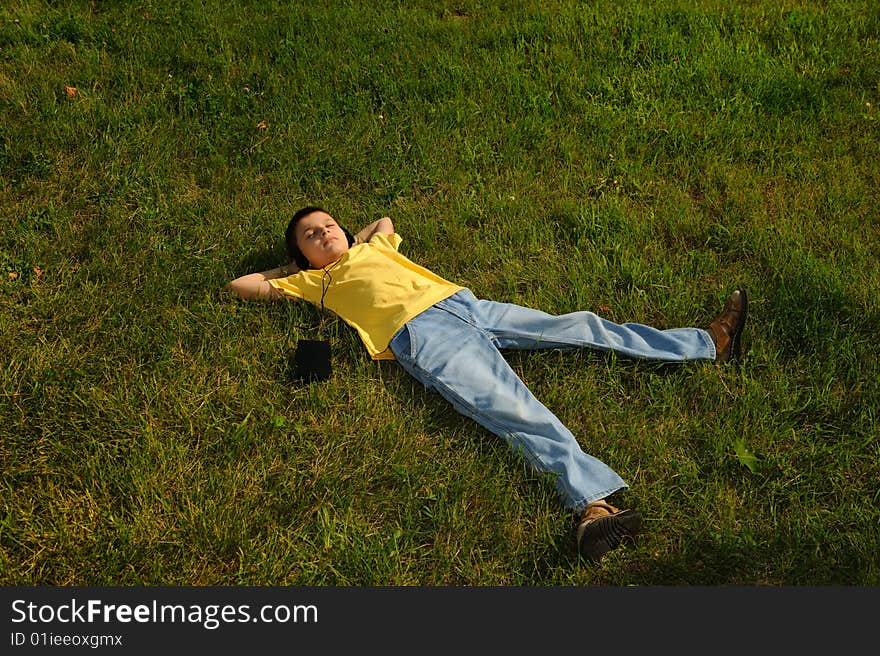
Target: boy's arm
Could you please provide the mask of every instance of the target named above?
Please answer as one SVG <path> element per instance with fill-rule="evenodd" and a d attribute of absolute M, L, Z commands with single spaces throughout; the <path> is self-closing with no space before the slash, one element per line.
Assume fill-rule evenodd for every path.
<path fill-rule="evenodd" d="M 299 270 L 295 263 L 291 263 L 286 265 L 265 271 L 246 275 L 233 280 L 227 284 L 226 288 L 241 298 L 247 300 L 273 300 L 283 297 L 279 291 L 269 284 L 268 280 L 286 277 L 295 273 Z"/>
<path fill-rule="evenodd" d="M 394 234 L 394 229 L 393 224 L 390 218 L 386 216 L 379 220 L 374 222 L 363 229 L 355 235 L 355 243 L 367 243 L 371 237 L 378 232 L 389 234 Z"/>

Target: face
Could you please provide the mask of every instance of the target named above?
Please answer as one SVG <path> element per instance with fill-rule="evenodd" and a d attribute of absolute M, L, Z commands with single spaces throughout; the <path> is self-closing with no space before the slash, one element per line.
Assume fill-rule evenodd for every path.
<path fill-rule="evenodd" d="M 313 212 L 299 221 L 296 226 L 296 241 L 302 253 L 314 267 L 322 268 L 334 262 L 349 250 L 348 241 L 342 229 L 330 215 L 324 212 Z"/>

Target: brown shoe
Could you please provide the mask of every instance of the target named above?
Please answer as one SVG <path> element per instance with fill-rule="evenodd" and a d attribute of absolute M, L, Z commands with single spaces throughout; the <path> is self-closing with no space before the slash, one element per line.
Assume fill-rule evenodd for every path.
<path fill-rule="evenodd" d="M 602 500 L 589 503 L 582 511 L 577 528 L 577 541 L 580 554 L 589 560 L 594 561 L 599 560 L 605 553 L 617 547 L 624 541 L 633 540 L 641 526 L 641 514 L 634 510 L 620 510 Z"/>
<path fill-rule="evenodd" d="M 735 290 L 728 299 L 723 310 L 709 325 L 706 330 L 710 334 L 716 349 L 716 356 L 714 362 L 718 364 L 729 362 L 739 357 L 741 353 L 741 335 L 747 319 L 748 309 L 748 300 L 745 290 Z"/>

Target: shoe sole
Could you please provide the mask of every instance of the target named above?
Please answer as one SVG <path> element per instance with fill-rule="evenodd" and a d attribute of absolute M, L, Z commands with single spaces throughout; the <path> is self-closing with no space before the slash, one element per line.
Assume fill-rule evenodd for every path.
<path fill-rule="evenodd" d="M 641 514 L 634 510 L 626 510 L 614 514 L 601 517 L 593 521 L 585 527 L 584 531 L 579 540 L 579 553 L 588 560 L 594 561 L 599 559 L 606 553 L 616 548 L 625 541 L 632 541 L 641 528 Z"/>
<path fill-rule="evenodd" d="M 734 360 L 739 358 L 741 354 L 741 337 L 748 315 L 748 297 L 746 292 L 744 289 L 740 289 L 742 300 L 741 320 L 739 325 L 733 338 L 733 342 L 731 346 L 731 352 L 729 360 Z"/>

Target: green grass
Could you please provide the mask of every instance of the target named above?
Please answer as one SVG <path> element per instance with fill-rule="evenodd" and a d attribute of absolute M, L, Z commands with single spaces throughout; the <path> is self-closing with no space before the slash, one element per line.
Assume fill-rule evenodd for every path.
<path fill-rule="evenodd" d="M 336 3 L 10 0 L 0 16 L 0 584 L 504 585 L 848 585 L 880 583 L 880 455 L 877 420 L 880 403 L 880 213 L 880 12 L 875 2 L 530 2 Z M 527 470 L 500 440 L 456 414 L 392 363 L 370 361 L 352 330 L 333 318 L 334 378 L 323 384 L 297 388 L 286 381 L 285 356 L 298 338 L 316 334 L 320 315 L 310 306 L 245 304 L 222 292 L 227 280 L 283 262 L 282 232 L 293 209 L 321 203 L 354 230 L 387 213 L 404 238 L 403 253 L 481 296 L 562 312 L 584 309 L 663 327 L 705 324 L 737 284 L 750 291 L 749 354 L 740 367 L 715 368 L 703 362 L 668 368 L 586 353 L 512 353 L 510 363 L 592 452 L 631 484 L 625 500 L 643 510 L 647 529 L 641 541 L 591 567 L 577 560 L 571 523 L 550 482 Z"/>

